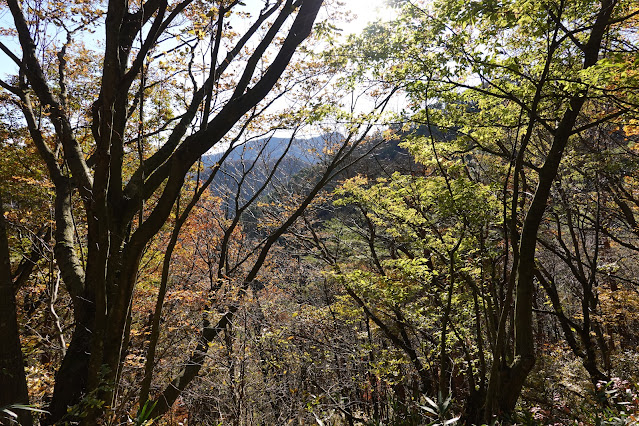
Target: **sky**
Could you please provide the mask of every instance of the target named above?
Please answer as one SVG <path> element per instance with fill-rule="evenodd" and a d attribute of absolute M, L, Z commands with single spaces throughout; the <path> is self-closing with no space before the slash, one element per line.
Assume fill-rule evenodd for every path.
<path fill-rule="evenodd" d="M 340 0 L 345 4 L 341 7 L 350 10 L 355 17 L 351 22 L 339 24 L 345 35 L 357 33 L 361 31 L 369 22 L 373 22 L 379 19 L 389 19 L 392 15 L 391 9 L 385 5 L 385 0 Z M 4 54 L 0 53 L 0 77 L 4 77 L 8 74 L 13 74 L 17 72 L 17 68 Z M 3 7 L 0 10 L 0 27 L 13 27 L 13 21 L 7 9 Z M 3 37 L 3 41 L 11 48 L 18 48 L 13 41 Z M 256 0 L 245 0 L 248 8 L 251 9 L 251 3 Z"/>
<path fill-rule="evenodd" d="M 343 0 L 345 3 L 345 8 L 347 8 L 358 17 L 343 28 L 346 33 L 358 33 L 365 27 L 367 23 L 375 21 L 379 19 L 384 20 L 389 19 L 392 15 L 391 9 L 385 5 L 385 0 Z"/>

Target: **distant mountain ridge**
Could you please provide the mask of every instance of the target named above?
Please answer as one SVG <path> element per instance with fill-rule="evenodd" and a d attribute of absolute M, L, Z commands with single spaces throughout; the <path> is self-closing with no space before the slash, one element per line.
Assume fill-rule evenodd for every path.
<path fill-rule="evenodd" d="M 231 208 L 231 201 L 238 194 L 240 206 L 256 194 L 270 177 L 271 181 L 261 192 L 261 196 L 268 195 L 272 190 L 274 184 L 287 182 L 298 173 L 319 163 L 327 156 L 323 153 L 325 147 L 332 142 L 339 142 L 344 138 L 338 133 L 330 133 L 315 137 L 302 139 L 278 137 L 264 138 L 248 141 L 234 148 L 224 159 L 220 168 L 211 185 L 213 192 L 225 200 L 226 208 Z M 215 165 L 223 159 L 225 152 L 203 156 L 202 161 L 206 171 L 202 175 L 207 176 Z M 276 165 L 278 170 L 273 171 Z"/>
<path fill-rule="evenodd" d="M 300 162 L 304 162 L 310 165 L 315 164 L 321 160 L 322 152 L 328 140 L 329 141 L 341 140 L 343 137 L 338 133 L 331 133 L 309 138 L 297 138 L 281 137 L 262 138 L 249 141 L 235 147 L 225 160 L 232 162 L 243 161 L 248 164 L 252 163 L 259 158 L 267 162 L 274 162 L 281 158 L 285 153 L 285 159 L 294 159 Z M 211 166 L 218 162 L 222 157 L 225 152 L 220 152 L 203 156 L 203 163 L 207 166 Z"/>

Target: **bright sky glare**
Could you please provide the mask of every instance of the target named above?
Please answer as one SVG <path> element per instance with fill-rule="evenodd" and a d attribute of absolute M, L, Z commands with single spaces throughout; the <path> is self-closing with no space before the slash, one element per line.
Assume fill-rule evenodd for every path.
<path fill-rule="evenodd" d="M 360 32 L 368 23 L 380 20 L 384 21 L 392 18 L 395 12 L 387 6 L 385 0 L 341 0 L 345 3 L 344 7 L 349 9 L 353 14 L 357 16 L 353 21 L 347 24 L 343 24 L 345 34 L 352 34 Z"/>

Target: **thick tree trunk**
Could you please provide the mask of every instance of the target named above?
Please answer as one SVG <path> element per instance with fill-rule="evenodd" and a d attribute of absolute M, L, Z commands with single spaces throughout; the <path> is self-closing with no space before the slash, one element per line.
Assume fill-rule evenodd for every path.
<path fill-rule="evenodd" d="M 76 324 L 70 343 L 61 365 L 56 373 L 54 390 L 52 399 L 47 409 L 49 413 L 43 421 L 44 425 L 54 424 L 67 414 L 68 407 L 78 404 L 83 396 L 86 388 L 95 305 L 91 302 L 92 298 L 84 289 L 84 271 L 73 244 L 74 236 L 74 228 L 71 210 L 71 202 L 72 192 L 68 179 L 58 179 L 56 190 L 56 198 L 55 202 L 56 216 L 55 246 L 54 251 L 56 261 L 67 289 L 73 298 L 74 317 Z"/>
<path fill-rule="evenodd" d="M 13 404 L 29 404 L 29 398 L 24 367 L 24 362 L 20 342 L 13 283 L 11 275 L 10 260 L 4 213 L 1 194 L 0 195 L 0 333 L 0 380 L 0 408 L 6 407 Z M 22 425 L 31 425 L 33 420 L 29 411 L 13 409 Z M 0 416 L 0 423 L 4 422 Z"/>
<path fill-rule="evenodd" d="M 55 385 L 52 399 L 48 409 L 49 413 L 42 423 L 44 425 L 51 425 L 61 420 L 67 413 L 68 408 L 77 404 L 81 401 L 87 385 L 88 369 L 90 355 L 91 333 L 93 312 L 85 312 L 82 318 L 78 319 L 69 347 L 60 367 L 55 376 Z"/>

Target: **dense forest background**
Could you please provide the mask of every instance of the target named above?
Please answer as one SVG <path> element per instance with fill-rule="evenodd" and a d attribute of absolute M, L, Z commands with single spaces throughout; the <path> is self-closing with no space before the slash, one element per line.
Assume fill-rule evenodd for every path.
<path fill-rule="evenodd" d="M 526 424 L 622 425 L 639 423 L 639 3 L 635 0 L 391 1 L 392 14 L 353 35 L 342 34 L 351 17 L 343 3 L 331 0 L 100 0 L 8 0 L 0 5 L 0 47 L 3 64 L 0 97 L 0 416 L 1 424 L 165 425 L 373 425 Z"/>

